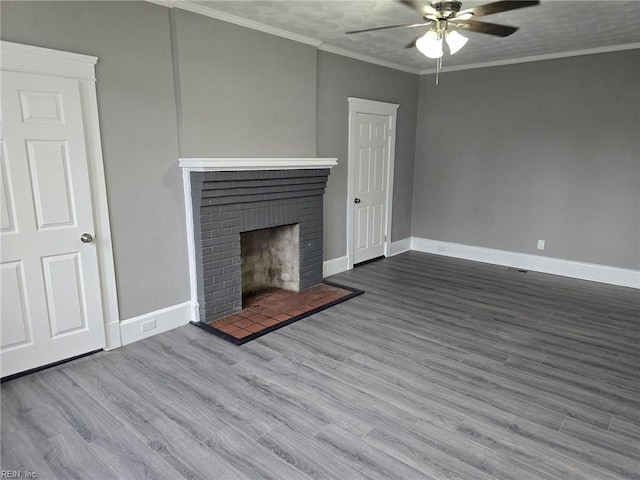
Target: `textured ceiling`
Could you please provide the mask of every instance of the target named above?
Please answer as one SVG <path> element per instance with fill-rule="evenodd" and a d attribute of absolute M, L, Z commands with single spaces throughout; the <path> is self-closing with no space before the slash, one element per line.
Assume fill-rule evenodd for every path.
<path fill-rule="evenodd" d="M 324 0 L 238 1 L 230 0 L 224 1 L 202 0 L 188 3 L 196 4 L 204 14 L 209 9 L 214 17 L 221 12 L 320 41 L 323 47 L 343 49 L 417 71 L 433 70 L 436 61 L 425 57 L 414 48 L 406 49 L 406 45 L 427 29 L 420 28 L 386 30 L 345 36 L 345 31 L 388 25 L 420 22 L 420 14 L 396 0 L 376 1 Z M 478 20 L 521 27 L 519 31 L 506 39 L 470 32 L 464 34 L 470 38 L 468 44 L 453 57 L 446 53 L 443 61 L 445 68 L 488 62 L 494 62 L 532 56 L 557 54 L 563 52 L 631 44 L 640 42 L 640 1 L 590 0 L 586 1 L 542 0 L 541 5 L 489 16 Z M 492 1 L 463 1 L 464 9 Z"/>

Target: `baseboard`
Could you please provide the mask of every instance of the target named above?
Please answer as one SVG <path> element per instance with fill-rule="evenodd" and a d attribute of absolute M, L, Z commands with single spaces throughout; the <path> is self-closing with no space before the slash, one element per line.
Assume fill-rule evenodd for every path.
<path fill-rule="evenodd" d="M 335 258 L 323 262 L 323 277 L 328 277 L 348 270 L 349 268 L 348 256 L 341 257 Z"/>
<path fill-rule="evenodd" d="M 469 260 L 523 269 L 610 284 L 640 289 L 640 271 L 615 267 L 521 253 L 460 244 L 415 237 L 411 237 L 411 250 Z"/>
<path fill-rule="evenodd" d="M 410 250 L 411 248 L 411 236 L 403 239 L 391 242 L 391 251 L 389 256 L 392 256 L 400 254 Z"/>
<path fill-rule="evenodd" d="M 328 277 L 349 270 L 349 256 L 344 256 L 328 260 L 323 262 L 323 277 Z M 409 237 L 391 243 L 389 256 L 393 256 L 411 250 L 411 238 Z"/>
<path fill-rule="evenodd" d="M 120 333 L 122 345 L 126 345 L 170 330 L 189 323 L 192 319 L 193 309 L 191 300 L 187 302 L 158 310 L 125 320 L 120 323 Z M 142 325 L 155 320 L 155 326 L 144 332 L 142 330 Z"/>

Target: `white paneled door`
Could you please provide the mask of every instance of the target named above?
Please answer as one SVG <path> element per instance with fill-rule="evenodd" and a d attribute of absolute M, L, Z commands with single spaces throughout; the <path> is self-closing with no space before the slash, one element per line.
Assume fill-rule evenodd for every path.
<path fill-rule="evenodd" d="M 0 364 L 3 377 L 99 349 L 105 346 L 104 324 L 96 247 L 93 237 L 95 231 L 79 82 L 74 79 L 9 71 L 2 71 L 2 86 L 0 210 L 1 303 Z"/>
<path fill-rule="evenodd" d="M 387 181 L 389 154 L 389 116 L 360 113 L 356 114 L 356 126 L 354 174 L 354 199 L 353 244 L 354 264 L 385 255 L 385 241 L 387 206 Z"/>

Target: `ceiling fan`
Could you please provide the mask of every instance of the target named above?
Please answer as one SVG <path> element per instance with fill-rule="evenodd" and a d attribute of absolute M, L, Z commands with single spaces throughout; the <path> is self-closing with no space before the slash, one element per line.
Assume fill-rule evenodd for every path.
<path fill-rule="evenodd" d="M 537 0 L 500 1 L 462 10 L 462 2 L 455 0 L 426 2 L 401 0 L 402 3 L 418 11 L 422 15 L 423 23 L 393 25 L 346 32 L 346 34 L 354 34 L 396 28 L 431 27 L 427 32 L 408 44 L 406 48 L 416 48 L 428 58 L 440 59 L 437 66 L 440 67 L 443 54 L 443 39 L 445 40 L 452 55 L 457 53 L 469 40 L 457 31 L 465 30 L 502 37 L 506 37 L 516 32 L 519 27 L 514 27 L 473 20 L 479 17 L 537 5 L 541 2 Z"/>

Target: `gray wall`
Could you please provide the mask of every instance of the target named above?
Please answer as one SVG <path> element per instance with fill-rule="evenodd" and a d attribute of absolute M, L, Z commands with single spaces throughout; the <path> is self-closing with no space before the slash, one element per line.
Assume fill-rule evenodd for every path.
<path fill-rule="evenodd" d="M 173 9 L 176 45 L 182 124 L 181 157 L 315 157 L 316 151 L 316 51 L 314 47 L 177 9 Z"/>
<path fill-rule="evenodd" d="M 421 77 L 413 203 L 413 236 L 633 269 L 640 268 L 640 153 L 639 148 L 640 120 L 640 50 L 635 50 L 441 74 L 439 86 L 435 87 L 433 75 Z M 544 252 L 536 250 L 537 239 L 547 240 Z"/>
<path fill-rule="evenodd" d="M 125 319 L 189 300 L 189 292 L 183 193 L 181 174 L 177 165 L 178 150 L 168 8 L 144 2 L 1 2 L 1 39 L 10 41 L 98 56 L 97 73 L 97 91 L 107 187 L 121 318 Z"/>
<path fill-rule="evenodd" d="M 347 163 L 348 159 L 348 96 L 399 104 L 397 124 L 392 230 L 392 240 L 399 240 L 411 236 L 411 218 L 412 186 L 419 76 L 320 51 L 318 55 L 317 122 L 317 148 L 319 157 L 338 157 L 338 166 L 332 168 L 327 187 L 325 198 L 325 260 L 341 257 L 346 254 Z"/>

